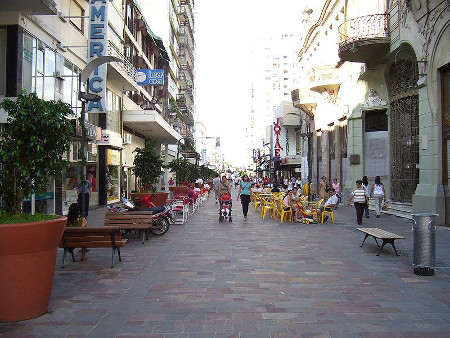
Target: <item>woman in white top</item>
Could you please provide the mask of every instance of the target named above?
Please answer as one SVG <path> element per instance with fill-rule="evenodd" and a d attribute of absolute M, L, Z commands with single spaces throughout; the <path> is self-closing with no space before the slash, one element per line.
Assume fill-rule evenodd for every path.
<path fill-rule="evenodd" d="M 362 218 L 364 211 L 365 207 L 367 204 L 368 196 L 365 190 L 362 186 L 362 181 L 357 179 L 356 183 L 356 187 L 353 191 L 350 198 L 348 205 L 349 207 L 353 199 L 356 212 L 357 220 L 357 222 L 360 226 L 362 223 Z"/>
<path fill-rule="evenodd" d="M 375 183 L 372 185 L 371 190 L 371 196 L 373 196 L 376 212 L 376 217 L 379 218 L 380 216 L 382 205 L 382 201 L 386 201 L 385 190 L 384 185 L 381 183 L 380 176 L 376 176 L 375 179 Z"/>

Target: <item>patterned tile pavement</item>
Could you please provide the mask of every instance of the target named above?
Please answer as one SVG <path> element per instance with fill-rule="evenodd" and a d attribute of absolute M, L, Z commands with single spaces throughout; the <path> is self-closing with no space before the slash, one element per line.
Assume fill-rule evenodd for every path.
<path fill-rule="evenodd" d="M 375 226 L 406 236 L 405 240 L 396 243 L 401 256 L 397 257 L 389 245 L 378 258 L 377 247 L 372 239 L 368 239 L 362 249 L 360 245 L 364 236 L 356 228 L 354 209 L 343 206 L 336 211 L 337 224 L 307 225 L 274 222 L 271 218 L 262 219 L 250 210 L 248 221 L 244 221 L 239 203 L 233 202 L 233 223 L 218 223 L 216 204 L 211 197 L 185 225 L 173 225 L 163 237 L 152 237 L 143 245 L 136 236 L 130 235 L 128 243 L 122 250 L 123 262 L 117 262 L 115 269 L 109 268 L 111 251 L 104 249 L 91 249 L 85 262 L 68 262 L 65 269 L 60 269 L 62 250 L 58 251 L 57 266 L 49 313 L 35 319 L 21 322 L 0 324 L 0 336 L 9 337 L 271 337 L 421 337 L 450 337 L 450 248 L 450 230 L 439 228 L 437 232 L 437 252 L 438 262 L 435 277 L 422 277 L 414 275 L 411 261 L 412 243 L 411 223 L 392 216 L 364 219 L 364 226 Z M 89 225 L 103 225 L 104 208 L 90 211 Z"/>

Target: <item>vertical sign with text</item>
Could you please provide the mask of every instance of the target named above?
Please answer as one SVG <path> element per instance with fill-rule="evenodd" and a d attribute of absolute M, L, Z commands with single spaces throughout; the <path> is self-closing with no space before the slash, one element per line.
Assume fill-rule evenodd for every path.
<path fill-rule="evenodd" d="M 279 118 L 277 118 L 277 120 L 272 124 L 274 125 L 273 130 L 275 137 L 275 143 L 273 147 L 273 160 L 275 161 L 279 161 L 281 156 L 280 151 L 283 149 L 279 141 L 279 137 L 281 132 L 281 128 Z"/>
<path fill-rule="evenodd" d="M 107 55 L 108 37 L 107 39 L 108 23 L 108 0 L 89 0 L 90 13 L 89 16 L 89 28 L 88 51 L 88 61 L 91 61 L 96 58 Z M 102 97 L 101 101 L 95 102 L 88 102 L 87 113 L 101 113 L 106 112 L 105 109 L 106 104 L 105 100 L 106 96 L 106 80 L 107 64 L 103 64 L 95 69 L 93 73 L 89 76 L 87 88 L 89 92 L 94 93 Z"/>

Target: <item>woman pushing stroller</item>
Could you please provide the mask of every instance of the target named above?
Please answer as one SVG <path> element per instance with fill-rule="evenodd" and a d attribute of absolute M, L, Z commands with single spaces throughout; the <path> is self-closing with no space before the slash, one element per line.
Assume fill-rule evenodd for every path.
<path fill-rule="evenodd" d="M 230 223 L 232 221 L 231 214 L 232 201 L 231 194 L 231 185 L 228 181 L 226 175 L 223 175 L 221 180 L 219 184 L 218 191 L 220 208 L 219 211 L 219 222 L 223 221 L 224 219 L 228 218 Z"/>

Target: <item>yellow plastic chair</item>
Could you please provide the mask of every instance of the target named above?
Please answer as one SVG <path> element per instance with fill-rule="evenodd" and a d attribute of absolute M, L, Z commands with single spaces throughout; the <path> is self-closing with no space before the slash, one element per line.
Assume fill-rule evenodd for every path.
<path fill-rule="evenodd" d="M 265 200 L 263 205 L 261 205 L 261 217 L 264 219 L 267 213 L 267 211 L 269 211 L 269 215 L 270 217 L 275 218 L 276 216 L 276 208 L 274 202 L 272 201 L 267 200 L 266 202 Z"/>
<path fill-rule="evenodd" d="M 335 224 L 334 219 L 334 213 L 333 208 L 326 206 L 325 205 L 323 212 L 322 211 L 321 221 L 322 225 L 324 223 L 324 219 L 325 215 L 329 215 L 333 224 Z"/>
<path fill-rule="evenodd" d="M 319 209 L 321 206 L 324 200 L 325 199 L 319 199 L 318 201 L 312 202 L 308 202 L 308 206 L 314 208 Z"/>
<path fill-rule="evenodd" d="M 280 224 L 282 224 L 284 220 L 288 221 L 293 222 L 293 211 L 291 206 L 287 207 L 283 206 L 285 205 L 281 203 L 281 205 L 279 209 L 280 217 Z M 286 211 L 285 209 L 286 207 Z"/>
<path fill-rule="evenodd" d="M 259 206 L 260 207 L 262 202 L 261 200 L 261 196 L 260 198 L 259 194 L 255 194 L 254 197 L 254 212 L 256 212 Z"/>

